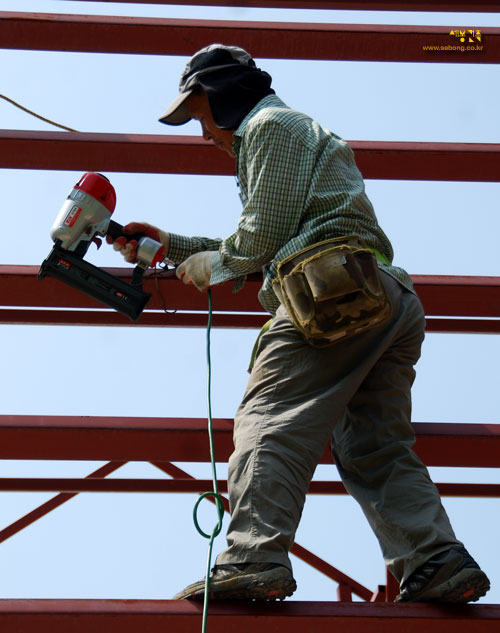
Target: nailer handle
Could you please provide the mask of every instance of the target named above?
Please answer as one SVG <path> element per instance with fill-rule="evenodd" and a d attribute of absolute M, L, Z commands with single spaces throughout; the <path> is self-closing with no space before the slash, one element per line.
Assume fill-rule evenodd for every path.
<path fill-rule="evenodd" d="M 114 240 L 120 237 L 125 237 L 129 241 L 134 240 L 138 241 L 146 235 L 141 233 L 125 234 L 123 231 L 123 225 L 120 224 L 112 220 L 110 220 L 106 235 L 110 236 Z"/>

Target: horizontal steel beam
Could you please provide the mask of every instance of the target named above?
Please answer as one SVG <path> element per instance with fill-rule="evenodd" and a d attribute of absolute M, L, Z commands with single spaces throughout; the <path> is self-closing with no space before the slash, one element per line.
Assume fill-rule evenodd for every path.
<path fill-rule="evenodd" d="M 480 334 L 500 334 L 500 319 L 496 320 L 480 319 L 445 319 L 441 318 L 437 319 L 430 318 L 426 318 L 426 331 L 437 333 L 457 333 Z"/>
<path fill-rule="evenodd" d="M 500 318 L 500 277 L 412 275 L 416 291 L 422 301 L 426 315 L 430 317 L 467 317 Z M 22 266 L 0 265 L 0 301 L 3 306 L 14 308 L 61 308 L 94 309 L 100 306 L 96 301 L 56 279 L 48 277 L 39 282 L 37 278 L 39 266 Z M 164 306 L 170 311 L 191 311 L 207 313 L 207 294 L 199 292 L 191 286 L 183 284 L 169 272 L 164 276 L 161 272 L 156 278 L 152 271 L 144 276 L 144 289 L 153 295 L 148 305 L 148 310 L 162 310 Z M 244 288 L 239 293 L 233 293 L 231 282 L 212 287 L 214 312 L 265 313 L 256 295 L 263 281 L 260 274 L 248 275 Z M 126 281 L 131 280 L 132 268 L 105 268 L 108 273 Z M 166 326 L 175 315 L 162 313 Z"/>
<path fill-rule="evenodd" d="M 46 132 L 15 130 L 0 130 L 0 168 L 108 171 L 147 173 L 199 174 L 206 175 L 234 175 L 234 160 L 210 143 L 199 137 L 191 136 L 58 132 Z M 6 157 L 5 151 L 11 155 Z"/>
<path fill-rule="evenodd" d="M 278 633 L 301 633 L 306 630 L 316 633 L 330 633 L 335 630 L 368 633 L 379 631 L 386 633 L 422 633 L 442 633 L 447 630 L 456 633 L 498 633 L 500 622 L 500 605 L 480 605 L 450 606 L 426 604 L 411 604 L 327 602 L 309 602 L 291 601 L 280 603 L 259 603 L 233 601 L 225 603 L 217 602 L 210 603 L 208 625 L 212 631 L 237 631 L 241 633 L 255 633 L 256 629 Z M 0 600 L 0 630 L 4 633 L 85 633 L 109 633 L 116 630 L 122 633 L 164 633 L 169 630 L 178 633 L 198 633 L 200 629 L 203 604 L 195 601 L 113 600 L 70 600 Z"/>
<path fill-rule="evenodd" d="M 64 310 L 4 309 L 0 308 L 0 324 L 37 325 L 113 326 L 124 327 L 131 326 L 130 320 L 117 312 L 104 310 L 87 311 L 79 310 Z M 157 327 L 202 328 L 207 326 L 207 315 L 203 313 L 186 313 L 180 312 L 170 313 L 145 311 L 133 327 Z M 212 318 L 212 327 L 217 328 L 246 329 L 260 329 L 269 319 L 269 315 L 261 314 L 214 314 Z M 500 333 L 500 322 L 485 320 L 451 320 L 449 325 L 441 324 L 442 320 L 438 320 L 439 330 L 427 329 L 428 331 L 490 333 Z"/>
<path fill-rule="evenodd" d="M 93 2 L 115 2 L 135 4 L 189 5 L 206 6 L 219 6 L 263 8 L 318 9 L 381 11 L 424 11 L 445 12 L 449 11 L 458 12 L 500 12 L 500 5 L 497 0 L 481 1 L 476 3 L 469 0 L 431 0 L 427 1 L 417 0 L 388 0 L 382 1 L 372 0 L 229 0 L 86 0 Z M 75 0 L 65 0 L 73 2 Z"/>
<path fill-rule="evenodd" d="M 134 479 L 130 478 L 122 479 L 104 479 L 95 477 L 77 478 L 29 478 L 0 478 L 0 492 L 34 492 L 89 493 L 202 493 L 213 488 L 212 480 L 206 479 Z M 500 498 L 500 484 L 437 483 L 436 484 L 441 496 L 485 498 Z M 312 481 L 309 486 L 308 494 L 319 495 L 347 495 L 344 485 L 337 481 Z M 218 489 L 220 493 L 226 493 L 228 489 L 227 481 L 218 479 Z"/>
<path fill-rule="evenodd" d="M 115 326 L 127 327 L 131 325 L 130 321 L 119 313 L 105 310 L 70 310 L 0 309 L 0 324 L 35 325 Z M 439 333 L 500 334 L 500 320 L 486 319 L 462 319 L 426 318 L 426 332 Z M 207 315 L 203 313 L 188 313 L 178 312 L 169 314 L 149 311 L 144 313 L 133 327 L 157 327 L 202 328 L 207 326 Z M 212 328 L 249 329 L 260 329 L 268 319 L 268 315 L 252 314 L 219 314 L 212 315 Z"/>
<path fill-rule="evenodd" d="M 20 169 L 88 170 L 92 171 L 220 175 L 234 175 L 234 160 L 210 143 L 198 137 L 169 135 L 152 135 L 6 130 L 0 130 L 0 167 Z M 424 180 L 496 182 L 500 180 L 500 143 L 442 143 L 363 141 L 350 141 L 359 168 L 366 179 Z"/>
<path fill-rule="evenodd" d="M 431 275 L 411 275 L 415 289 L 423 305 L 427 317 L 443 316 L 448 317 L 500 317 L 500 277 L 449 276 Z"/>
<path fill-rule="evenodd" d="M 207 422 L 202 418 L 155 418 L 0 415 L 0 459 L 93 460 L 139 461 L 207 462 L 210 458 L 207 437 Z M 424 462 L 431 466 L 500 467 L 500 425 L 477 424 L 415 423 L 414 427 L 417 435 L 416 451 Z M 233 420 L 217 418 L 214 422 L 215 454 L 217 462 L 226 462 L 233 449 Z M 326 449 L 321 463 L 332 463 L 332 457 Z"/>
<path fill-rule="evenodd" d="M 483 49 L 479 51 L 458 52 L 445 50 L 433 51 L 424 50 L 425 46 L 456 45 L 458 40 L 449 35 L 449 27 L 397 25 L 367 25 L 269 22 L 242 22 L 148 18 L 8 12 L 0 12 L 0 47 L 10 49 L 163 55 L 189 55 L 212 42 L 233 42 L 248 50 L 257 58 L 320 60 L 382 61 L 456 63 L 500 63 L 500 29 L 495 27 L 481 27 Z"/>

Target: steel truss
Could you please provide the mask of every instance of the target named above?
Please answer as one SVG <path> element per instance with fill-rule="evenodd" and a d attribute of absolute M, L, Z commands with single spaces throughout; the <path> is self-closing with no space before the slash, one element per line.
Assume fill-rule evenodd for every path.
<path fill-rule="evenodd" d="M 423 46 L 449 42 L 444 27 L 243 22 L 133 18 L 0 12 L 0 48 L 12 49 L 149 54 L 188 55 L 210 41 L 235 41 L 257 56 L 287 59 L 487 63 L 500 63 L 500 28 L 483 28 L 485 51 L 465 57 L 444 53 L 437 58 L 423 51 Z M 205 421 L 195 419 L 82 418 L 73 416 L 0 416 L 0 458 L 102 460 L 108 462 L 83 479 L 0 479 L 1 491 L 56 491 L 60 493 L 0 532 L 0 543 L 81 492 L 198 492 L 210 487 L 210 482 L 196 479 L 170 462 L 209 460 Z M 317 633 L 350 627 L 358 633 L 376 630 L 437 633 L 445 630 L 472 633 L 498 632 L 500 607 L 496 605 L 457 607 L 381 604 L 392 600 L 398 589 L 389 574 L 385 583 L 371 591 L 297 543 L 292 552 L 337 583 L 338 603 L 214 604 L 209 611 L 213 630 L 255 631 L 256 625 L 278 633 L 310 629 Z M 0 130 L 0 168 L 126 171 L 140 173 L 233 174 L 233 165 L 227 157 L 199 139 L 172 136 L 64 133 Z M 171 630 L 180 633 L 199 631 L 201 607 L 197 603 L 168 601 L 66 600 L 0 600 L 0 627 L 3 632 L 85 633 L 89 630 L 135 633 Z M 400 143 L 352 141 L 357 162 L 366 178 L 499 182 L 500 144 Z M 100 308 L 94 301 L 49 277 L 41 284 L 36 281 L 37 268 L 30 266 L 0 266 L 0 323 L 99 325 L 131 325 L 123 316 Z M 500 277 L 414 276 L 415 286 L 427 313 L 427 331 L 500 333 Z M 416 424 L 416 451 L 428 465 L 500 467 L 500 424 Z M 136 326 L 197 327 L 206 325 L 206 299 L 164 273 L 147 276 L 145 287 L 154 294 L 149 307 Z M 330 0 L 179 0 L 176 4 L 337 9 L 473 11 L 500 11 L 498 2 L 391 0 L 381 2 L 370 0 L 336 1 Z M 229 284 L 214 289 L 214 327 L 259 327 L 267 319 L 256 299 L 260 279 L 252 275 L 241 292 L 233 295 Z M 149 461 L 170 479 L 104 479 L 131 460 Z M 500 486 L 491 484 L 437 484 L 442 495 L 500 497 Z M 216 458 L 225 462 L 232 449 L 232 420 L 215 420 Z M 346 494 L 340 481 L 313 481 L 308 494 Z M 167 0 L 124 0 L 128 2 L 168 4 Z M 130 273 L 124 269 L 113 269 L 111 273 L 127 279 Z M 332 462 L 330 451 L 325 451 L 322 462 Z M 353 594 L 366 602 L 351 603 Z M 224 493 L 228 482 L 219 482 Z M 164 314 L 164 306 L 176 314 Z"/>

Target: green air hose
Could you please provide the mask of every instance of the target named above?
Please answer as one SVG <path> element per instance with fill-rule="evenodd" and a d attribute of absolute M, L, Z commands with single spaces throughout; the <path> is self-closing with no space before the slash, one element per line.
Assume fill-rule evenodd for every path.
<path fill-rule="evenodd" d="M 196 528 L 200 535 L 209 540 L 205 578 L 204 603 L 203 608 L 202 629 L 202 633 L 206 632 L 208 609 L 210 590 L 210 574 L 213 543 L 215 539 L 221 531 L 224 513 L 224 506 L 223 501 L 218 492 L 218 487 L 214 452 L 213 429 L 211 399 L 211 362 L 210 339 L 212 320 L 212 299 L 211 290 L 208 288 L 208 320 L 206 334 L 207 379 L 207 391 L 208 429 L 210 453 L 213 487 L 213 491 L 204 493 L 199 497 L 193 509 L 193 520 Z M 211 534 L 206 533 L 200 528 L 197 516 L 198 507 L 201 501 L 208 497 L 213 497 L 216 505 L 218 521 L 213 529 Z"/>

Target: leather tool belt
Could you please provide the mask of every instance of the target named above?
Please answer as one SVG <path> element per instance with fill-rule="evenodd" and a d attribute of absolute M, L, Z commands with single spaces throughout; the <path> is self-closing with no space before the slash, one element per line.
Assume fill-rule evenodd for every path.
<path fill-rule="evenodd" d="M 330 239 L 310 246 L 281 261 L 278 266 L 277 276 L 273 283 L 273 288 L 279 300 L 285 307 L 294 325 L 312 346 L 325 347 L 378 325 L 389 318 L 391 310 L 380 276 L 376 257 L 361 238 L 353 236 Z"/>

